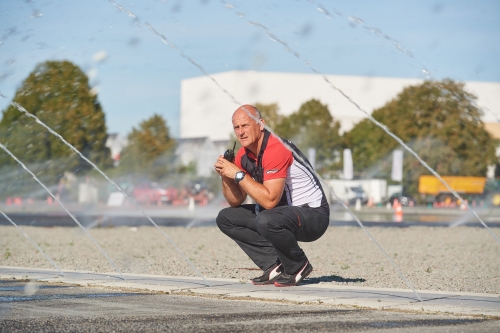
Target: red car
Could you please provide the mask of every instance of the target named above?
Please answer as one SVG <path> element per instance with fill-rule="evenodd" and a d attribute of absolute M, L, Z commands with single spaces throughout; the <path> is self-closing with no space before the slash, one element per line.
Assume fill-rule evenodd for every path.
<path fill-rule="evenodd" d="M 142 203 L 155 204 L 160 205 L 166 203 L 172 203 L 176 199 L 177 195 L 177 189 L 170 187 L 166 188 L 162 188 L 159 184 L 152 182 L 154 183 L 143 183 L 135 187 L 132 194 L 137 201 Z"/>

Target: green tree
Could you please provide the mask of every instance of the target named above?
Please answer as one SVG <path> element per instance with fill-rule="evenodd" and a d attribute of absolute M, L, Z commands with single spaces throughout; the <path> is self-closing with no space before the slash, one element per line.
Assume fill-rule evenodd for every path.
<path fill-rule="evenodd" d="M 340 151 L 342 147 L 342 140 L 339 132 L 341 124 L 332 117 L 327 106 L 322 104 L 316 99 L 312 99 L 302 104 L 298 111 L 287 117 L 283 117 L 276 127 L 276 133 L 281 136 L 291 140 L 303 153 L 307 155 L 307 148 L 316 148 L 316 170 L 324 176 L 332 176 L 339 168 L 339 164 L 334 155 L 335 151 Z"/>
<path fill-rule="evenodd" d="M 256 103 L 255 107 L 259 110 L 268 127 L 269 127 L 274 131 L 281 123 L 284 117 L 283 116 L 279 114 L 279 107 L 277 103 L 267 104 Z"/>
<path fill-rule="evenodd" d="M 372 116 L 405 142 L 432 168 L 442 175 L 485 176 L 488 166 L 497 162 L 495 155 L 495 142 L 484 128 L 481 118 L 481 112 L 475 104 L 476 97 L 464 90 L 464 85 L 450 80 L 427 81 L 419 85 L 407 87 L 394 99 L 381 108 L 374 111 Z M 359 123 L 349 132 L 344 135 L 345 145 L 352 149 L 354 166 L 358 175 L 365 176 L 364 170 L 372 170 L 379 161 L 386 161 L 394 149 L 401 148 L 397 142 L 369 120 L 365 119 Z M 418 176 L 431 173 L 409 153 L 405 153 L 404 162 L 404 183 L 412 193 L 417 194 Z M 378 175 L 387 177 L 390 173 L 390 163 L 385 163 Z"/>
<path fill-rule="evenodd" d="M 120 168 L 125 172 L 141 173 L 146 175 L 153 180 L 158 180 L 164 177 L 173 170 L 174 159 L 173 154 L 173 149 L 175 146 L 175 140 L 171 138 L 166 121 L 162 116 L 156 114 L 145 120 L 139 124 L 139 128 L 133 128 L 131 133 L 128 136 L 128 146 L 122 151 L 121 156 Z"/>
<path fill-rule="evenodd" d="M 36 66 L 34 70 L 25 80 L 17 91 L 13 101 L 18 103 L 58 133 L 74 146 L 88 158 L 101 167 L 107 167 L 112 165 L 109 149 L 105 145 L 107 138 L 107 132 L 104 113 L 95 93 L 90 89 L 87 77 L 80 68 L 68 61 L 48 61 Z M 92 168 L 87 163 L 77 157 L 57 138 L 32 119 L 27 117 L 12 105 L 4 110 L 0 125 L 0 141 L 19 158 L 25 163 L 39 165 L 43 171 L 42 178 L 49 182 L 56 183 L 64 171 L 70 171 L 77 174 L 83 173 Z M 5 154 L 0 154 L 0 162 L 1 166 L 16 165 L 15 161 Z"/>

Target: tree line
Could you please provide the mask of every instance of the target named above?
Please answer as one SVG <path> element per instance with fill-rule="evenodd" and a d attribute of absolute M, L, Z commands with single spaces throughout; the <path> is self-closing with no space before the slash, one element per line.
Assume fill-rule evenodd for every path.
<path fill-rule="evenodd" d="M 464 84 L 445 79 L 441 81 L 426 81 L 419 85 L 407 87 L 392 100 L 382 107 L 373 111 L 371 116 L 400 138 L 426 162 L 430 167 L 443 176 L 486 176 L 488 166 L 496 164 L 496 176 L 500 177 L 500 160 L 495 154 L 496 147 L 500 146 L 500 141 L 495 139 L 487 132 L 481 119 L 482 111 L 476 106 L 476 97 L 464 90 Z M 290 139 L 304 152 L 309 148 L 316 148 L 316 169 L 324 177 L 338 177 L 343 164 L 341 150 L 348 148 L 352 151 L 355 178 L 382 178 L 390 181 L 392 162 L 392 152 L 396 149 L 405 149 L 382 129 L 369 119 L 365 119 L 354 125 L 353 129 L 341 134 L 339 122 L 335 120 L 327 106 L 317 100 L 313 99 L 303 104 L 296 112 L 288 116 L 280 116 L 277 104 L 258 105 L 264 117 L 279 136 Z M 404 152 L 403 166 L 404 170 L 403 184 L 410 193 L 417 194 L 419 176 L 431 173 L 411 153 Z"/>
<path fill-rule="evenodd" d="M 99 102 L 95 91 L 91 89 L 87 75 L 77 66 L 68 61 L 48 61 L 36 66 L 16 92 L 13 101 L 22 106 L 58 133 L 86 157 L 112 176 L 117 177 L 135 173 L 154 180 L 160 179 L 170 173 L 187 172 L 192 170 L 176 164 L 173 152 L 175 141 L 171 136 L 165 119 L 159 115 L 155 115 L 139 124 L 138 128 L 133 128 L 128 137 L 129 144 L 122 153 L 122 162 L 118 168 L 114 168 L 110 150 L 106 145 L 108 136 L 104 112 Z M 27 117 L 14 106 L 10 105 L 2 113 L 0 124 L 0 142 L 31 170 L 43 183 L 56 187 L 67 171 L 76 176 L 90 175 L 93 171 L 92 167 L 77 155 L 59 139 L 37 123 L 33 118 Z M 2 196 L 17 195 L 25 193 L 38 193 L 38 186 L 24 170 L 3 149 L 0 153 L 0 174 L 2 186 Z"/>
<path fill-rule="evenodd" d="M 427 81 L 419 85 L 407 87 L 395 98 L 381 108 L 374 111 L 372 116 L 405 142 L 433 169 L 440 175 L 449 176 L 486 176 L 488 166 L 496 165 L 498 170 L 499 159 L 494 154 L 500 143 L 487 132 L 481 119 L 482 111 L 476 106 L 476 97 L 464 90 L 464 84 L 446 79 L 442 81 Z M 391 162 L 386 160 L 394 149 L 401 148 L 398 143 L 367 119 L 365 119 L 344 135 L 346 147 L 353 147 L 353 161 L 361 177 L 364 169 L 387 177 Z M 413 155 L 405 152 L 403 161 L 404 175 L 404 183 L 411 193 L 417 193 L 419 175 L 431 174 Z"/>
<path fill-rule="evenodd" d="M 17 91 L 13 100 L 23 106 L 60 134 L 88 158 L 115 177 L 131 174 L 142 174 L 154 181 L 179 173 L 193 173 L 193 166 L 181 166 L 173 153 L 177 143 L 171 136 L 166 120 L 160 115 L 156 114 L 140 123 L 128 136 L 128 146 L 121 152 L 121 162 L 118 168 L 113 167 L 110 151 L 105 145 L 107 138 L 105 115 L 94 91 L 90 88 L 88 78 L 79 67 L 67 61 L 49 61 L 37 66 Z M 495 155 L 495 149 L 499 144 L 484 128 L 481 118 L 481 110 L 475 105 L 476 97 L 464 90 L 464 85 L 450 80 L 437 81 L 426 81 L 419 85 L 407 87 L 392 100 L 372 113 L 373 117 L 408 144 L 428 165 L 442 175 L 484 176 L 489 165 L 496 164 L 500 173 L 499 160 Z M 334 118 L 335 110 L 329 110 L 328 106 L 313 98 L 302 104 L 299 109 L 287 116 L 281 114 L 278 104 L 256 104 L 268 125 L 277 135 L 292 140 L 306 155 L 308 148 L 316 148 L 316 169 L 324 178 L 335 178 L 341 176 L 342 150 L 348 148 L 352 150 L 356 178 L 382 178 L 389 179 L 392 162 L 392 151 L 401 148 L 398 143 L 368 119 L 361 120 L 349 131 L 341 134 L 339 121 Z M 79 175 L 85 175 L 92 171 L 90 166 L 77 156 L 57 138 L 49 133 L 32 119 L 25 116 L 12 105 L 4 109 L 0 125 L 0 141 L 35 172 L 45 183 L 56 184 L 66 171 Z M 0 152 L 0 175 L 11 174 L 16 186 L 4 181 L 5 193 L 16 190 L 32 181 L 21 171 L 14 171 L 18 165 L 7 154 Z M 404 185 L 415 194 L 419 175 L 430 173 L 411 154 L 404 153 Z"/>

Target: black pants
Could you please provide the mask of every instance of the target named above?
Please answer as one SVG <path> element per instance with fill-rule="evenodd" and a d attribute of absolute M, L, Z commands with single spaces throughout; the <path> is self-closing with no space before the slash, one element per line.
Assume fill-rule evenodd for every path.
<path fill-rule="evenodd" d="M 255 209 L 255 204 L 222 209 L 215 220 L 220 230 L 236 242 L 258 267 L 265 270 L 273 265 L 279 258 L 287 274 L 295 274 L 305 262 L 307 257 L 296 241 L 309 242 L 319 239 L 325 232 L 329 224 L 329 216 L 317 212 L 311 207 L 282 206 L 262 211 L 256 216 Z"/>

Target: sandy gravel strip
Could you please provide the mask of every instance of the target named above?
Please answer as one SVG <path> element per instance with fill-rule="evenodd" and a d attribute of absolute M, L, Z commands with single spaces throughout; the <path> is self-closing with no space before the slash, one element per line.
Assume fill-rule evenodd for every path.
<path fill-rule="evenodd" d="M 500 293 L 500 246 L 485 229 L 468 227 L 442 228 L 412 227 L 408 228 L 374 228 L 369 230 L 418 290 L 425 290 L 495 294 Z M 340 285 L 407 289 L 388 261 L 359 227 L 330 227 L 324 236 L 316 242 L 301 244 L 315 269 L 309 279 L 320 285 Z M 153 227 L 144 226 L 136 228 L 123 227 L 90 229 L 91 234 L 124 273 L 181 276 L 195 276 L 194 272 L 162 235 Z M 194 228 L 174 227 L 163 229 L 207 278 L 233 278 L 245 281 L 261 273 L 237 245 L 220 232 L 216 227 L 204 227 Z M 54 227 L 50 228 L 22 226 L 23 230 L 64 270 L 76 270 L 94 272 L 108 272 L 114 270 L 102 255 L 79 228 Z M 51 265 L 21 233 L 11 226 L 0 226 L 0 266 L 15 266 L 54 269 Z M 495 228 L 494 232 L 499 235 L 499 230 Z"/>

